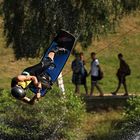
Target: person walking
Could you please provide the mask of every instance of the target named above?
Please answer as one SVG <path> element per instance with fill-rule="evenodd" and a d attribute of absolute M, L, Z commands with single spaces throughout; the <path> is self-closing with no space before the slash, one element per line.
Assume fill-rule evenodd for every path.
<path fill-rule="evenodd" d="M 124 96 L 128 96 L 128 93 L 126 81 L 126 76 L 130 75 L 131 73 L 130 67 L 129 66 L 125 61 L 123 58 L 123 56 L 120 52 L 118 55 L 118 58 L 120 62 L 120 66 L 118 70 L 117 71 L 116 75 L 118 79 L 118 85 L 115 91 L 110 93 L 112 93 L 112 95 L 116 95 L 121 86 L 122 83 L 123 86 L 125 91 Z"/>
<path fill-rule="evenodd" d="M 92 62 L 91 63 L 91 69 L 89 73 L 90 75 L 91 73 L 91 87 L 90 96 L 92 96 L 93 95 L 94 87 L 96 87 L 100 94 L 100 96 L 103 96 L 104 95 L 98 83 L 99 77 L 99 70 L 101 73 L 101 67 L 100 69 L 99 61 L 96 57 L 96 53 L 94 52 L 92 52 L 91 55 Z"/>
<path fill-rule="evenodd" d="M 75 93 L 79 94 L 80 92 L 80 84 L 83 82 L 81 81 L 82 73 L 81 75 L 82 64 L 80 60 L 80 56 L 79 53 L 76 53 L 75 56 L 75 58 L 72 62 L 71 67 L 73 72 L 72 77 L 72 82 L 75 86 Z"/>
<path fill-rule="evenodd" d="M 88 90 L 86 78 L 87 78 L 87 71 L 85 67 L 84 53 L 82 52 L 80 52 L 80 59 L 82 66 L 81 68 L 83 69 L 81 71 L 82 75 L 81 79 L 82 78 L 81 80 L 81 84 L 85 86 L 84 87 L 86 95 L 88 95 Z"/>

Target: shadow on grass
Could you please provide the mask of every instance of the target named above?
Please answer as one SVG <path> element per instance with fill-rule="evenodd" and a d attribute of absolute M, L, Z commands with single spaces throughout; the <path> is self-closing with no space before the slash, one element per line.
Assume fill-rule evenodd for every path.
<path fill-rule="evenodd" d="M 99 135 L 97 134 L 92 134 L 86 138 L 88 139 L 86 140 L 139 140 L 140 138 L 140 124 L 139 120 L 138 122 L 133 122 L 133 123 L 131 122 L 129 123 L 125 120 L 122 121 L 112 122 L 112 130 L 107 133 L 102 133 L 104 134 L 100 133 Z"/>
<path fill-rule="evenodd" d="M 104 125 L 101 124 L 98 131 L 96 129 L 95 131 L 95 132 L 88 136 L 87 139 L 88 140 L 121 140 L 122 135 L 121 135 L 123 131 L 121 128 L 122 128 L 124 121 L 125 120 L 112 120 L 110 126 L 106 127 L 106 125 L 109 125 L 107 124 L 106 123 L 104 128 Z M 95 128 L 97 129 L 99 128 Z"/>

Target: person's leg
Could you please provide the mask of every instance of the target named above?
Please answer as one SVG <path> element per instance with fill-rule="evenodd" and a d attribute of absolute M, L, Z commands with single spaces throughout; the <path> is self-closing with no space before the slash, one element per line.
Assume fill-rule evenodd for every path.
<path fill-rule="evenodd" d="M 33 66 L 29 67 L 24 70 L 25 71 L 29 72 L 31 75 L 35 75 L 36 76 L 42 74 L 46 69 L 48 67 L 53 63 L 53 58 L 54 60 L 55 53 L 50 51 L 51 52 L 47 55 L 49 56 L 44 59 L 39 63 Z"/>
<path fill-rule="evenodd" d="M 43 73 L 44 71 L 44 69 L 45 71 L 47 67 L 49 67 L 52 63 L 52 59 L 48 57 L 46 59 L 39 63 L 33 66 L 29 67 L 25 69 L 24 69 L 23 73 L 26 72 L 27 72 L 31 75 L 37 76 Z"/>
<path fill-rule="evenodd" d="M 87 85 L 86 76 L 83 76 L 82 79 L 83 82 L 82 83 L 84 86 L 85 92 L 87 96 L 88 94 L 88 89 Z"/>
<path fill-rule="evenodd" d="M 88 88 L 86 83 L 85 82 L 84 86 L 86 94 L 87 96 L 88 94 Z"/>
<path fill-rule="evenodd" d="M 115 96 L 120 88 L 121 84 L 119 81 L 118 84 L 117 88 L 113 93 L 112 91 L 113 96 L 114 94 Z"/>
<path fill-rule="evenodd" d="M 79 86 L 81 85 L 75 84 L 75 93 L 79 94 L 80 92 L 80 87 Z"/>
<path fill-rule="evenodd" d="M 92 96 L 94 91 L 94 86 L 95 88 L 96 81 L 91 81 L 91 87 L 90 96 Z"/>
<path fill-rule="evenodd" d="M 21 99 L 22 101 L 31 105 L 33 105 L 35 102 L 37 98 L 37 95 L 34 95 L 32 99 L 29 98 L 25 96 L 25 97 Z"/>
<path fill-rule="evenodd" d="M 122 81 L 121 77 L 119 78 L 118 79 L 118 85 L 115 91 L 111 93 L 114 95 L 116 95 L 121 86 L 121 81 Z"/>
<path fill-rule="evenodd" d="M 55 55 L 55 53 L 54 52 L 50 52 L 48 55 L 49 59 L 50 57 L 52 61 L 53 60 Z"/>
<path fill-rule="evenodd" d="M 96 85 L 97 90 L 100 92 L 100 96 L 103 96 L 104 95 L 100 87 L 96 81 L 95 87 Z"/>
<path fill-rule="evenodd" d="M 128 92 L 126 82 L 125 76 L 124 78 L 123 84 L 125 91 L 125 92 L 124 96 L 128 96 Z"/>

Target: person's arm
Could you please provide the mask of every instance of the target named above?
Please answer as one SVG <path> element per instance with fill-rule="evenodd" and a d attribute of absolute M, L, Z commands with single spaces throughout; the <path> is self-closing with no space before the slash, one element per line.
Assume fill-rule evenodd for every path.
<path fill-rule="evenodd" d="M 99 60 L 97 58 L 95 61 L 96 65 L 101 72 L 101 66 L 100 68 Z"/>
<path fill-rule="evenodd" d="M 34 104 L 36 99 L 37 99 L 37 95 L 34 95 L 32 99 L 29 98 L 25 96 L 25 97 L 20 100 L 31 105 L 33 105 Z"/>
<path fill-rule="evenodd" d="M 24 81 L 31 81 L 29 80 L 33 81 L 34 85 L 37 86 L 38 86 L 38 81 L 36 77 L 35 76 L 31 76 L 19 75 L 17 78 L 18 83 L 19 82 Z"/>
<path fill-rule="evenodd" d="M 72 71 L 74 71 L 74 61 L 72 61 L 71 66 Z"/>
<path fill-rule="evenodd" d="M 29 80 L 33 81 L 34 84 L 38 90 L 37 91 L 36 95 L 31 99 L 27 98 L 29 97 L 25 97 L 21 100 L 23 101 L 30 104 L 34 104 L 34 103 L 36 99 L 39 100 L 39 99 L 41 96 L 41 95 L 40 91 L 42 87 L 40 82 L 38 82 L 37 78 L 34 76 L 28 76 L 20 75 L 17 77 L 17 81 L 29 81 L 27 80 L 31 81 Z"/>
<path fill-rule="evenodd" d="M 41 97 L 41 93 L 40 93 L 42 86 L 41 82 L 39 82 L 38 85 L 37 90 L 38 88 L 36 95 L 37 95 L 37 99 L 38 101 Z"/>
<path fill-rule="evenodd" d="M 42 87 L 41 88 L 41 83 L 39 82 L 38 81 L 36 77 L 35 76 L 31 76 L 19 75 L 17 78 L 18 83 L 19 82 L 24 81 L 31 81 L 29 80 L 33 81 L 34 84 L 36 88 L 41 89 Z"/>

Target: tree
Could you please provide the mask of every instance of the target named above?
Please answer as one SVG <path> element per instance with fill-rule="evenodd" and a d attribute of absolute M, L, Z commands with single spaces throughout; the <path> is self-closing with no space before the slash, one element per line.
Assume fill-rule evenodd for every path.
<path fill-rule="evenodd" d="M 40 55 L 42 49 L 45 50 L 48 46 L 51 40 L 50 36 L 56 33 L 60 29 L 62 28 L 67 30 L 74 34 L 79 34 L 80 36 L 79 40 L 83 47 L 87 47 L 91 43 L 92 39 L 98 37 L 103 34 L 113 29 L 116 23 L 124 14 L 137 9 L 140 5 L 140 0 L 129 0 L 129 2 L 126 0 L 87 0 L 89 1 L 81 0 L 39 0 L 41 1 L 35 0 L 4 0 L 3 4 L 4 20 L 4 32 L 7 38 L 7 46 L 12 44 L 15 54 L 16 58 L 19 59 L 23 57 L 36 57 Z"/>

